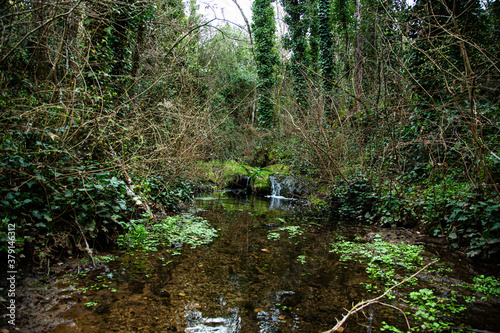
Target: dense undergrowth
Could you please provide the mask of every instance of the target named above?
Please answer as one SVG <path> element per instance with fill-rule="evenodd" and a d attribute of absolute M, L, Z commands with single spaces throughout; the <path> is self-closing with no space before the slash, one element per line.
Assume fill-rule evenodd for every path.
<path fill-rule="evenodd" d="M 90 248 L 102 248 L 110 245 L 110 240 L 128 228 L 130 221 L 145 212 L 155 211 L 155 213 L 180 212 L 183 203 L 193 198 L 195 186 L 191 183 L 165 173 L 135 174 L 118 167 L 112 159 L 93 160 L 89 151 L 74 151 L 55 134 L 48 129 L 43 133 L 17 131 L 3 137 L 1 144 L 2 152 L 0 159 L 0 167 L 2 171 L 0 175 L 0 208 L 2 251 L 7 250 L 7 223 L 17 224 L 16 235 L 16 251 L 34 262 L 44 265 L 53 257 L 65 256 L 74 251 L 86 251 Z"/>
<path fill-rule="evenodd" d="M 350 185 L 340 180 L 333 188 L 332 193 L 328 200 L 328 208 L 333 217 L 343 220 L 348 220 L 368 224 L 375 224 L 390 228 L 399 227 L 415 228 L 427 232 L 430 236 L 445 237 L 452 248 L 466 252 L 468 256 L 475 257 L 479 255 L 492 260 L 500 249 L 500 203 L 497 198 L 480 194 L 465 183 L 455 183 L 452 177 L 448 178 L 445 184 L 430 185 L 425 182 L 409 184 L 402 182 L 372 183 L 365 177 L 361 175 L 352 178 Z"/>

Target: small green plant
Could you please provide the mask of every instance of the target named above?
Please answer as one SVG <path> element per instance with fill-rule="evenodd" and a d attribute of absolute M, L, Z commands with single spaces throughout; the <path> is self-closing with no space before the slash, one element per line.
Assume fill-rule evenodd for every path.
<path fill-rule="evenodd" d="M 423 262 L 420 254 L 423 249 L 422 246 L 410 245 L 403 243 L 399 244 L 391 243 L 383 240 L 380 235 L 376 235 L 372 242 L 364 243 L 354 242 L 341 239 L 333 243 L 331 252 L 335 252 L 340 254 L 340 261 L 347 261 L 351 260 L 366 264 L 366 270 L 370 277 L 375 280 L 385 282 L 385 284 L 392 284 L 396 282 L 396 267 L 400 269 L 409 271 L 415 268 Z"/>
<path fill-rule="evenodd" d="M 374 293 L 378 291 L 378 287 L 375 285 L 371 283 L 362 283 L 360 284 L 364 284 L 366 290 L 370 292 Z"/>
<path fill-rule="evenodd" d="M 144 251 L 156 251 L 159 246 L 163 246 L 167 247 L 173 244 L 177 244 L 188 245 L 192 248 L 209 243 L 217 236 L 217 231 L 210 226 L 209 222 L 200 217 L 189 214 L 181 214 L 160 221 L 154 224 L 151 224 L 144 220 L 136 220 L 132 221 L 127 233 L 118 238 L 117 243 L 122 247 L 140 249 Z M 178 252 L 174 249 L 174 255 Z"/>
<path fill-rule="evenodd" d="M 430 290 L 425 288 L 420 290 L 417 292 L 410 292 L 410 304 L 419 308 L 414 314 L 415 319 L 419 322 L 420 326 L 414 331 L 420 331 L 420 329 L 427 331 L 431 330 L 436 331 L 440 331 L 449 330 L 453 325 L 453 323 L 442 320 L 449 314 L 455 314 L 465 310 L 465 306 L 460 306 L 456 304 L 456 298 L 454 292 L 452 292 L 452 296 L 447 299 L 443 298 L 439 298 Z"/>
<path fill-rule="evenodd" d="M 454 315 L 466 310 L 466 307 L 458 304 L 455 292 L 451 291 L 451 296 L 445 298 L 436 296 L 433 291 L 427 288 L 422 288 L 417 291 L 409 292 L 409 297 L 403 300 L 415 311 L 405 313 L 408 317 L 412 318 L 415 326 L 411 327 L 410 331 L 403 331 L 383 321 L 381 331 L 399 332 L 397 333 L 410 332 L 455 332 L 452 328 L 457 325 L 448 320 Z"/>
<path fill-rule="evenodd" d="M 277 232 L 273 231 L 272 231 L 268 233 L 267 239 L 272 240 L 279 240 L 281 238 L 281 234 Z"/>
<path fill-rule="evenodd" d="M 280 227 L 272 231 L 270 231 L 267 237 L 270 240 L 279 240 L 281 237 L 280 231 L 286 231 L 290 237 L 287 238 L 291 239 L 296 238 L 302 235 L 303 231 L 300 226 L 283 226 L 285 227 Z"/>
<path fill-rule="evenodd" d="M 474 277 L 473 281 L 474 281 L 473 285 L 469 285 L 469 288 L 474 291 L 484 295 L 480 298 L 483 300 L 487 300 L 491 297 L 496 297 L 500 296 L 500 280 L 493 276 L 489 276 L 485 277 L 484 275 Z"/>
<path fill-rule="evenodd" d="M 88 307 L 93 307 L 98 305 L 100 303 L 91 301 L 89 302 L 84 303 L 84 305 L 86 305 Z"/>
<path fill-rule="evenodd" d="M 304 263 L 305 265 L 307 261 L 306 260 L 306 255 L 299 255 L 297 258 L 297 262 L 298 262 L 304 265 Z"/>

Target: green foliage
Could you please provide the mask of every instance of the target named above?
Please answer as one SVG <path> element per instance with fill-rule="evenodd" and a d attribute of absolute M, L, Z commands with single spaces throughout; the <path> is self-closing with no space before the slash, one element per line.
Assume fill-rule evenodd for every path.
<path fill-rule="evenodd" d="M 121 247 L 128 248 L 139 249 L 145 251 L 155 251 L 160 247 L 167 248 L 174 244 L 189 246 L 193 248 L 212 242 L 217 235 L 217 231 L 210 226 L 209 222 L 200 217 L 188 214 L 180 214 L 151 224 L 147 219 L 137 220 L 132 220 L 127 227 L 127 233 L 119 236 L 117 242 Z"/>
<path fill-rule="evenodd" d="M 194 196 L 194 187 L 190 182 L 177 180 L 173 182 L 171 176 L 159 174 L 153 174 L 144 180 L 143 180 L 141 185 L 136 188 L 150 201 L 161 205 L 168 211 L 175 212 L 179 212 L 183 203 L 187 201 L 192 201 Z"/>
<path fill-rule="evenodd" d="M 349 185 L 345 181 L 341 181 L 334 186 L 330 200 L 333 215 L 343 219 L 394 226 L 408 223 L 416 214 L 409 208 L 410 204 L 408 200 L 402 196 L 400 185 L 392 184 L 373 184 L 365 177 L 362 174 L 351 177 Z"/>
<path fill-rule="evenodd" d="M 377 233 L 369 242 L 364 243 L 357 241 L 348 241 L 342 238 L 333 243 L 331 252 L 340 253 L 340 261 L 355 261 L 366 265 L 366 271 L 374 282 L 381 282 L 387 286 L 393 286 L 402 279 L 401 275 L 407 275 L 416 272 L 423 263 L 422 254 L 423 246 L 391 243 L 383 240 Z M 467 308 L 458 300 L 455 291 L 451 291 L 449 296 L 438 297 L 430 287 L 400 294 L 400 299 L 407 303 L 408 307 L 415 310 L 405 313 L 408 324 L 412 324 L 411 330 L 402 330 L 383 321 L 381 331 L 400 332 L 426 332 L 430 330 L 442 332 L 448 332 L 452 326 L 457 326 L 451 320 Z M 378 289 L 376 285 L 371 283 L 365 285 L 367 290 L 374 291 Z M 490 291 L 494 291 L 497 286 L 493 287 L 498 281 L 493 278 L 493 285 L 485 288 Z M 418 277 L 414 277 L 410 282 L 415 286 Z M 387 298 L 395 298 L 390 293 Z M 487 281 L 484 278 L 481 282 Z"/>
<path fill-rule="evenodd" d="M 443 332 L 449 332 L 454 325 L 455 324 L 446 320 L 449 316 L 466 310 L 465 306 L 458 305 L 456 297 L 454 293 L 448 298 L 437 297 L 432 290 L 424 288 L 417 291 L 410 292 L 409 297 L 406 301 L 412 308 L 416 308 L 418 310 L 411 314 L 415 321 L 417 326 L 411 328 L 411 332 L 426 332 L 430 331 Z M 399 332 L 404 332 L 384 322 L 383 323 L 382 331 Z"/>
<path fill-rule="evenodd" d="M 274 68 L 277 62 L 277 55 L 275 49 L 275 26 L 274 11 L 270 0 L 255 0 L 252 5 L 253 17 L 252 30 L 255 43 L 255 59 L 257 67 L 258 83 L 258 106 L 259 124 L 264 128 L 271 129 L 274 125 L 274 109 L 272 95 L 272 90 L 274 86 Z"/>
<path fill-rule="evenodd" d="M 367 178 L 360 176 L 353 176 L 348 184 L 341 180 L 334 186 L 329 201 L 330 213 L 337 218 L 387 226 L 411 226 L 419 222 L 427 224 L 427 228 L 433 236 L 446 236 L 453 248 L 461 248 L 466 250 L 468 256 L 473 257 L 480 255 L 491 259 L 498 252 L 500 245 L 500 204 L 497 199 L 485 197 L 474 192 L 467 184 L 453 182 L 453 178 L 448 178 L 446 188 L 441 184 L 432 185 L 423 190 L 418 191 L 409 184 L 401 183 L 397 184 L 391 183 L 373 185 Z"/>
<path fill-rule="evenodd" d="M 354 12 L 353 5 L 353 1 L 347 0 L 334 0 L 333 2 L 332 11 L 333 15 L 333 20 L 332 20 L 335 24 L 339 26 L 338 30 L 343 31 L 345 34 L 348 27 L 353 21 Z"/>
<path fill-rule="evenodd" d="M 117 172 L 99 172 L 97 166 L 90 164 L 81 164 L 75 167 L 71 152 L 61 147 L 60 143 L 55 140 L 44 140 L 33 133 L 15 133 L 8 139 L 3 141 L 0 163 L 1 172 L 0 179 L 0 192 L 2 199 L 0 203 L 0 219 L 9 219 L 17 224 L 19 236 L 29 243 L 33 243 L 40 252 L 51 251 L 42 245 L 50 239 L 59 239 L 56 233 L 74 228 L 94 237 L 101 232 L 106 232 L 109 227 L 114 228 L 133 213 L 133 204 L 129 199 L 125 182 L 119 179 Z M 63 245 L 56 241 L 56 246 Z"/>
<path fill-rule="evenodd" d="M 101 166 L 96 164 L 87 149 L 76 152 L 69 149 L 59 138 L 58 133 L 50 133 L 48 129 L 46 133 L 39 134 L 31 132 L 13 132 L 8 136 L 4 136 L 0 148 L 2 152 L 0 159 L 0 218 L 3 226 L 9 223 L 16 223 L 17 251 L 36 252 L 40 259 L 50 255 L 58 249 L 63 248 L 70 250 L 74 246 L 79 247 L 83 236 L 92 239 L 99 237 L 107 238 L 111 232 L 121 230 L 128 220 L 134 217 L 138 212 L 137 200 L 150 200 L 170 211 L 178 211 L 182 202 L 193 198 L 193 186 L 187 182 L 168 183 L 170 178 L 166 176 L 152 175 L 145 179 L 133 179 L 133 183 L 142 183 L 141 186 L 128 185 L 124 180 L 125 176 L 122 171 L 103 171 L 101 167 L 110 162 L 103 158 Z M 7 227 L 0 229 L 0 237 L 3 241 L 7 236 Z M 85 155 L 90 158 L 81 160 Z"/>
<path fill-rule="evenodd" d="M 90 301 L 83 304 L 86 305 L 88 307 L 94 307 L 100 304 L 99 303 L 99 302 Z"/>
<path fill-rule="evenodd" d="M 485 301 L 492 297 L 500 297 L 500 281 L 498 277 L 492 276 L 488 276 L 481 275 L 474 277 L 472 285 L 468 285 L 469 289 L 475 292 L 481 293 L 483 296 L 480 298 Z"/>
<path fill-rule="evenodd" d="M 391 243 L 383 240 L 380 235 L 376 235 L 372 241 L 365 243 L 349 241 L 341 239 L 333 243 L 331 252 L 340 253 L 340 261 L 348 261 L 350 260 L 360 262 L 366 265 L 366 271 L 372 279 L 383 282 L 389 286 L 397 282 L 397 276 L 396 267 L 400 270 L 410 272 L 416 270 L 418 266 L 422 264 L 422 258 L 420 254 L 423 249 L 423 246 L 410 245 L 403 243 L 399 244 Z"/>
<path fill-rule="evenodd" d="M 334 65 L 333 42 L 333 37 L 331 31 L 331 0 L 319 0 L 318 8 L 319 24 L 318 31 L 320 39 L 319 43 L 320 57 L 320 66 L 323 79 L 323 91 L 325 102 L 325 115 L 328 119 L 332 117 L 331 111 L 332 97 L 332 93 L 334 78 Z"/>
<path fill-rule="evenodd" d="M 205 79 L 208 91 L 208 96 L 214 96 L 213 101 L 210 105 L 216 115 L 221 117 L 226 116 L 224 111 L 229 108 L 238 110 L 231 113 L 232 118 L 239 120 L 247 121 L 246 116 L 251 112 L 252 102 L 250 99 L 257 84 L 257 78 L 254 59 L 251 52 L 250 43 L 247 35 L 232 25 L 228 24 L 219 28 L 216 33 L 200 45 L 200 53 L 198 61 L 201 73 Z M 229 122 L 221 126 L 220 131 L 224 133 L 240 130 L 234 123 Z M 234 149 L 237 147 L 228 147 L 228 150 Z"/>
<path fill-rule="evenodd" d="M 274 229 L 275 230 L 269 232 L 267 238 L 270 240 L 278 240 L 282 237 L 280 232 L 284 231 L 288 233 L 288 238 L 291 239 L 297 238 L 303 234 L 303 232 L 302 227 L 298 226 L 283 226 L 285 227 L 281 227 Z M 299 243 L 297 239 L 296 244 Z"/>
<path fill-rule="evenodd" d="M 308 14 L 307 1 L 301 0 L 281 0 L 286 13 L 284 20 L 289 29 L 287 36 L 285 36 L 285 47 L 293 52 L 290 61 L 291 70 L 294 84 L 294 89 L 296 101 L 299 106 L 302 110 L 307 110 L 308 106 L 307 95 L 306 74 L 303 67 L 307 65 L 308 54 L 307 53 L 308 47 L 307 32 L 310 24 L 306 15 Z"/>
<path fill-rule="evenodd" d="M 305 265 L 307 263 L 307 259 L 306 255 L 299 255 L 296 260 L 303 265 Z"/>

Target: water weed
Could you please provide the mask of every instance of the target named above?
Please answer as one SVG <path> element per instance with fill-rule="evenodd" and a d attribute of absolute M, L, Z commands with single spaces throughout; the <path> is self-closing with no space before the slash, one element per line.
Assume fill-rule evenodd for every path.
<path fill-rule="evenodd" d="M 391 284 L 395 282 L 397 277 L 396 268 L 403 270 L 410 271 L 418 267 L 422 262 L 422 258 L 420 254 L 423 249 L 422 246 L 402 243 L 401 244 L 391 243 L 383 240 L 380 235 L 375 235 L 373 241 L 364 243 L 348 241 L 344 239 L 340 239 L 333 243 L 331 252 L 340 254 L 340 261 L 356 261 L 366 265 L 366 271 L 372 279 L 383 282 L 386 284 Z"/>
<path fill-rule="evenodd" d="M 118 245 L 125 248 L 131 248 L 140 249 L 144 251 L 155 251 L 160 247 L 165 247 L 174 246 L 174 251 L 183 245 L 187 245 L 192 248 L 209 243 L 217 236 L 217 232 L 205 219 L 189 214 L 180 214 L 162 220 L 156 223 L 149 223 L 144 220 L 136 220 L 132 221 L 126 234 L 120 236 L 117 241 Z"/>

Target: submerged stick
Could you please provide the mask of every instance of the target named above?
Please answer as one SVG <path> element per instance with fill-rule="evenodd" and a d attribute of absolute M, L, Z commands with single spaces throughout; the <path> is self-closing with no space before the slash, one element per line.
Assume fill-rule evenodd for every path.
<path fill-rule="evenodd" d="M 342 320 L 337 320 L 337 324 L 331 329 L 322 333 L 328 333 L 337 332 L 345 322 L 351 315 L 356 313 L 368 306 L 376 303 L 384 305 L 384 304 L 379 302 L 379 300 L 386 296 L 390 292 L 394 289 L 410 280 L 423 271 L 428 267 L 437 261 L 432 261 L 426 265 L 418 271 L 412 275 L 406 278 L 400 282 L 394 285 L 388 289 L 381 295 L 373 299 L 367 301 L 363 301 L 358 303 L 350 310 L 349 309 L 347 314 L 343 316 Z M 408 327 L 409 324 L 407 320 Z"/>

